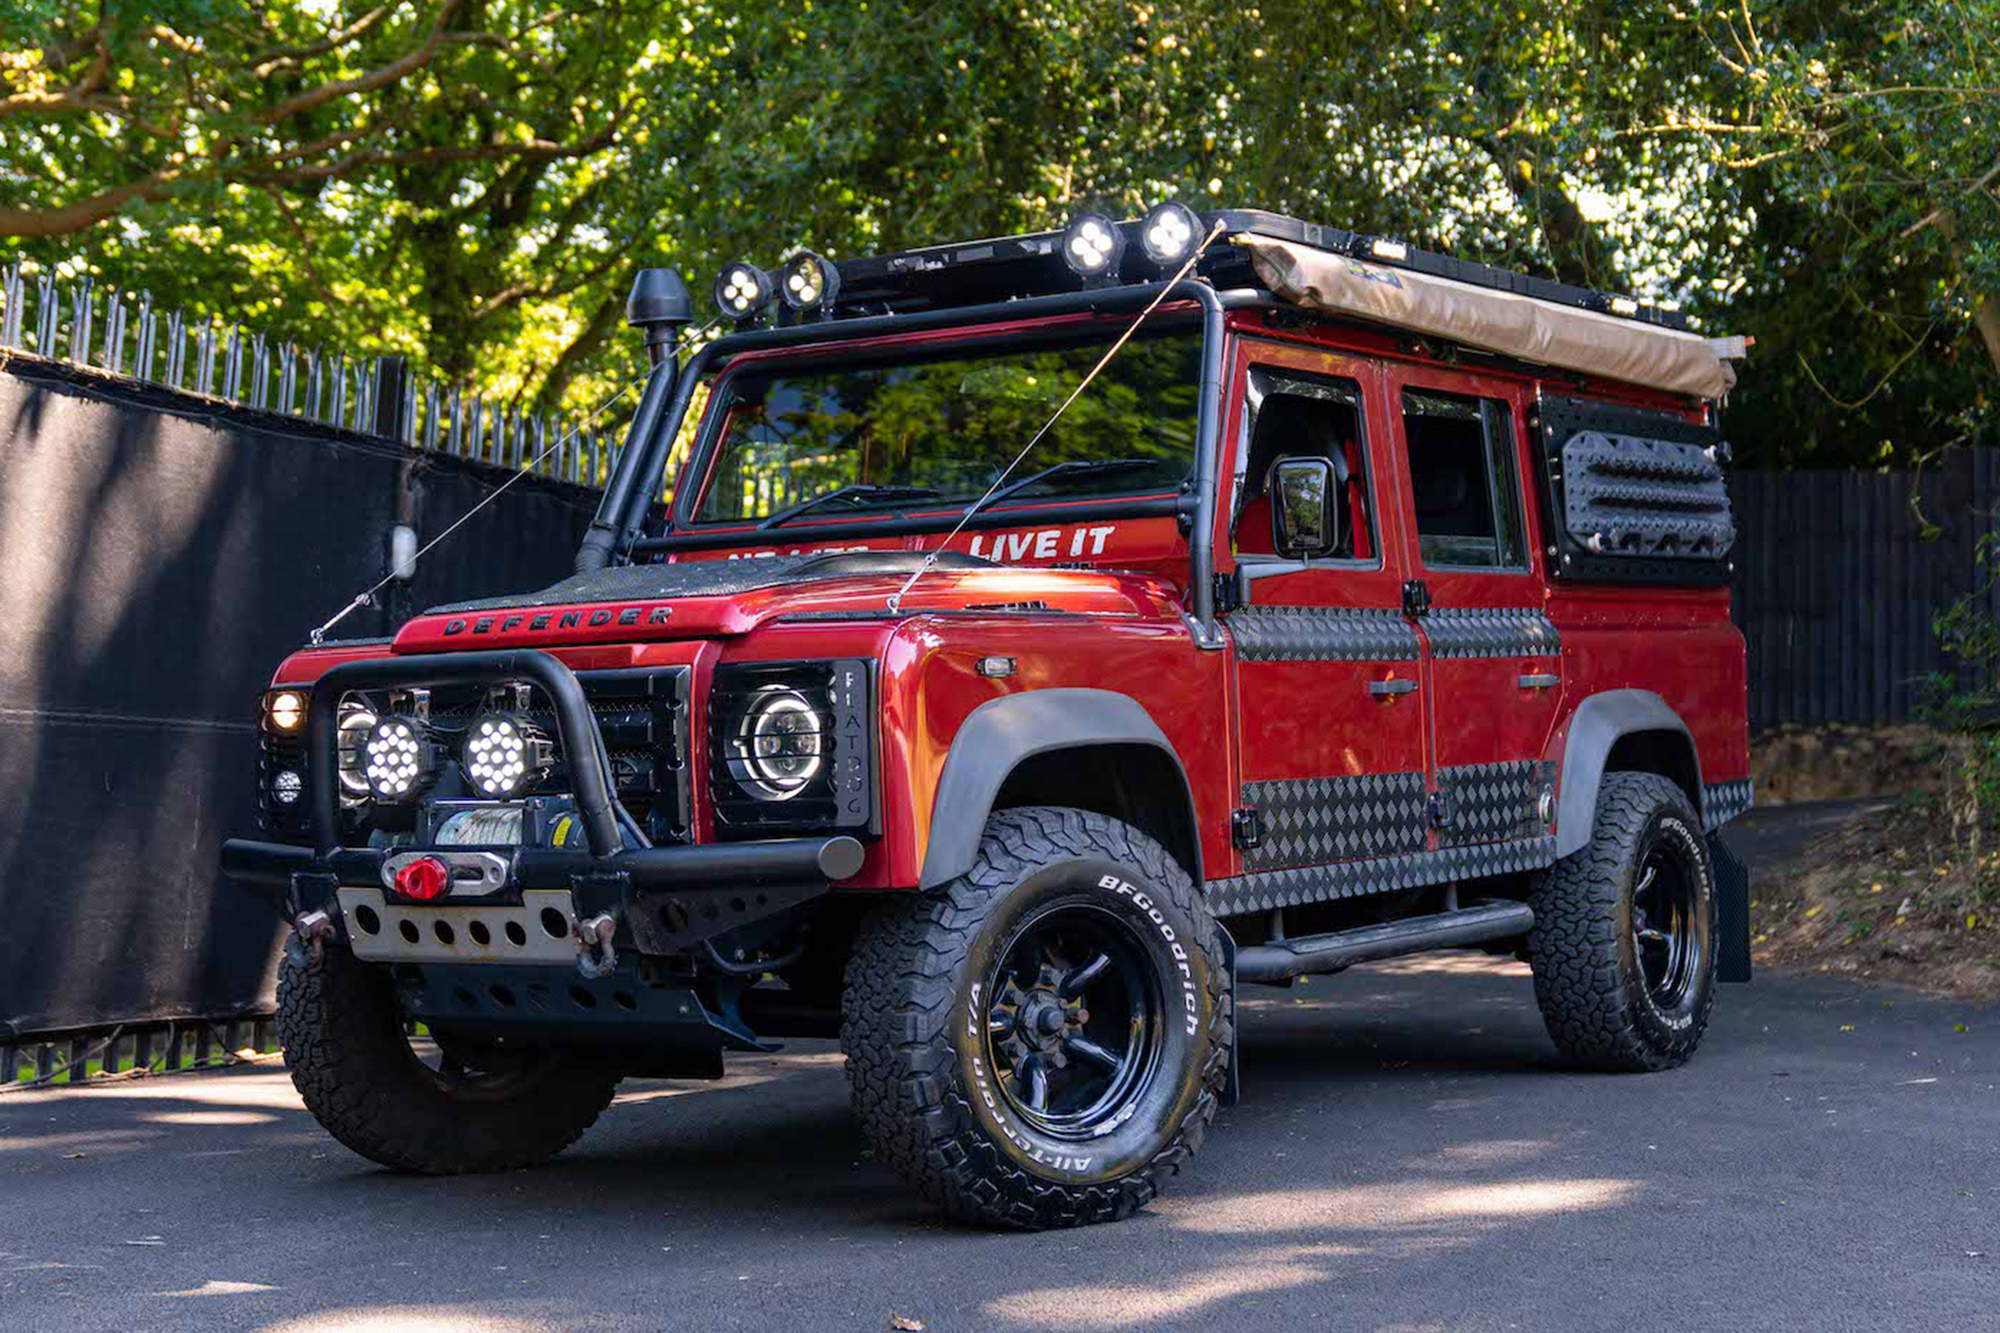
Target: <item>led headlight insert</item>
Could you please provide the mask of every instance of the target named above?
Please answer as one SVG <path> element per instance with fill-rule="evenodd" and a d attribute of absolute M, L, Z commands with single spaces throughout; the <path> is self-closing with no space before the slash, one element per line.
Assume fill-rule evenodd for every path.
<path fill-rule="evenodd" d="M 414 800 L 435 775 L 435 753 L 427 725 L 418 718 L 400 715 L 392 715 L 379 720 L 369 732 L 362 746 L 363 776 L 370 794 L 378 800 L 393 803 Z"/>
<path fill-rule="evenodd" d="M 533 723 L 518 715 L 486 714 L 475 719 L 468 728 L 460 759 L 467 781 L 479 794 L 498 799 L 510 799 L 540 781 L 552 764 L 553 750 L 551 742 Z"/>
<path fill-rule="evenodd" d="M 786 261 L 781 271 L 779 294 L 787 306 L 803 315 L 832 307 L 839 289 L 839 273 L 831 261 L 812 251 L 801 251 Z"/>
<path fill-rule="evenodd" d="M 1141 226 L 1142 249 L 1150 261 L 1164 269 L 1180 264 L 1185 260 L 1201 229 L 1200 218 L 1188 207 L 1175 200 L 1155 205 L 1146 215 Z"/>
<path fill-rule="evenodd" d="M 820 773 L 826 752 L 822 717 L 800 692 L 777 684 L 758 689 L 742 716 L 731 742 L 730 770 L 747 792 L 766 801 L 788 800 L 803 790 Z"/>
<path fill-rule="evenodd" d="M 1107 217 L 1093 213 L 1082 213 L 1075 216 L 1064 230 L 1061 242 L 1062 257 L 1072 271 L 1085 278 L 1101 278 L 1115 274 L 1125 246 L 1124 235 Z"/>
<path fill-rule="evenodd" d="M 345 795 L 356 799 L 370 794 L 365 747 L 380 719 L 364 704 L 350 698 L 341 705 L 337 726 L 336 742 L 339 780 Z"/>
<path fill-rule="evenodd" d="M 769 305 L 774 295 L 774 288 L 770 275 L 753 265 L 738 261 L 725 267 L 717 277 L 714 289 L 714 298 L 718 309 L 725 318 L 741 322 L 751 319 Z"/>

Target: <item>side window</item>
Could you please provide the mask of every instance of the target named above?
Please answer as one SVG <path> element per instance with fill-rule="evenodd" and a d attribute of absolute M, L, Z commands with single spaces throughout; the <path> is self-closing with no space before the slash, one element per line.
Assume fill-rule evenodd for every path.
<path fill-rule="evenodd" d="M 1339 544 L 1330 558 L 1373 563 L 1378 548 L 1359 388 L 1350 381 L 1330 380 L 1252 368 L 1236 465 L 1236 511 L 1231 522 L 1235 548 L 1240 555 L 1275 555 L 1269 506 L 1269 478 L 1272 464 L 1283 457 L 1314 456 L 1329 458 L 1345 495 Z"/>
<path fill-rule="evenodd" d="M 1401 400 L 1420 556 L 1426 567 L 1526 569 L 1527 561 L 1510 410 L 1504 402 L 1425 391 L 1405 390 Z"/>

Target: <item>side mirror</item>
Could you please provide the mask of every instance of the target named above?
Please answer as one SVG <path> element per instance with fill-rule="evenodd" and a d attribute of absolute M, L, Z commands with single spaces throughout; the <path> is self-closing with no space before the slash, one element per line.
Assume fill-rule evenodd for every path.
<path fill-rule="evenodd" d="M 1287 558 L 1308 559 L 1329 553 L 1337 546 L 1339 537 L 1339 491 L 1332 463 L 1324 457 L 1283 457 L 1273 463 L 1270 474 L 1269 493 L 1274 545 L 1278 554 Z"/>

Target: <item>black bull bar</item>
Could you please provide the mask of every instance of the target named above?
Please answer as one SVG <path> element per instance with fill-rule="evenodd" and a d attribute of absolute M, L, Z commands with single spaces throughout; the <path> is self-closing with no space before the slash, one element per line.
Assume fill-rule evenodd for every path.
<path fill-rule="evenodd" d="M 521 649 L 368 659 L 338 664 L 321 675 L 311 690 L 306 722 L 307 768 L 313 847 L 231 838 L 222 847 L 222 871 L 231 879 L 288 890 L 290 914 L 328 906 L 338 885 L 383 886 L 382 865 L 396 850 L 341 847 L 338 812 L 337 709 L 346 690 L 526 683 L 540 687 L 553 704 L 560 751 L 566 758 L 588 851 L 521 847 L 512 853 L 509 892 L 540 888 L 572 890 L 579 916 L 619 907 L 642 953 L 669 953 L 818 895 L 861 869 L 863 847 L 847 835 L 666 847 L 626 847 L 620 832 L 603 738 L 576 674 L 547 652 Z"/>

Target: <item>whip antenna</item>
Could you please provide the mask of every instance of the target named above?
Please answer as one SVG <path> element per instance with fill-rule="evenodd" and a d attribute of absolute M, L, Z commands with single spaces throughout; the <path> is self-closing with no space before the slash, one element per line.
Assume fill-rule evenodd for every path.
<path fill-rule="evenodd" d="M 937 547 L 926 552 L 924 560 L 899 590 L 888 598 L 887 609 L 899 613 L 902 600 L 970 521 L 1001 487 L 1012 473 L 1133 336 L 1179 282 L 1185 278 L 1211 243 L 1225 231 L 1224 224 L 1219 220 L 1177 271 L 1103 355 L 1049 419 L 1034 435 L 976 502 L 968 506 L 954 527 Z"/>
<path fill-rule="evenodd" d="M 567 442 L 574 439 L 581 430 L 650 376 L 650 368 L 647 373 L 628 383 L 604 401 L 572 429 L 542 450 L 520 470 L 484 497 L 413 555 L 405 564 L 412 566 L 511 486 L 531 473 L 533 468 Z M 399 565 L 370 587 L 356 596 L 331 618 L 309 633 L 309 641 L 314 648 L 321 646 L 327 632 L 354 611 L 373 604 L 375 594 L 396 578 Z"/>

